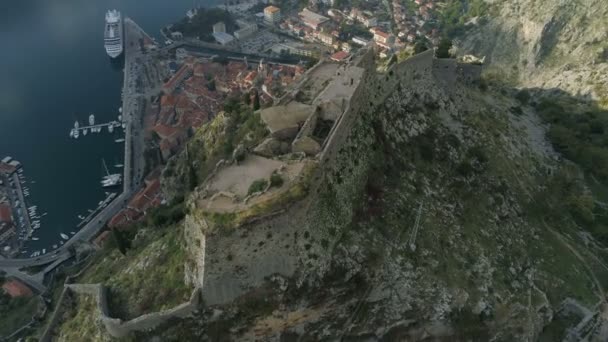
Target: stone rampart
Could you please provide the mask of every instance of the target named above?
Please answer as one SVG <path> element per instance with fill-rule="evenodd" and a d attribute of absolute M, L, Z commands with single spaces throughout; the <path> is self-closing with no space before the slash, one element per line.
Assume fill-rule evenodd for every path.
<path fill-rule="evenodd" d="M 279 98 L 274 100 L 274 106 L 281 105 L 285 105 L 295 99 L 297 94 L 302 86 L 310 79 L 310 75 L 318 69 L 322 65 L 328 62 L 321 59 L 311 68 L 306 71 L 296 85 L 292 86 L 284 95 Z"/>
<path fill-rule="evenodd" d="M 172 319 L 179 318 L 184 318 L 190 315 L 197 309 L 200 302 L 200 291 L 197 287 L 193 292 L 189 301 L 181 304 L 173 308 L 166 310 L 143 315 L 131 320 L 124 322 L 122 320 L 110 317 L 104 314 L 102 308 L 98 307 L 101 315 L 101 319 L 108 333 L 115 338 L 125 337 L 134 332 L 149 331 L 167 322 Z M 105 288 L 99 291 L 105 292 Z M 100 303 L 102 297 L 98 297 Z M 103 302 L 106 302 L 103 296 Z"/>
<path fill-rule="evenodd" d="M 56 306 L 46 327 L 40 338 L 40 342 L 50 342 L 52 338 L 52 332 L 59 322 L 60 319 L 65 308 L 64 305 L 65 298 L 68 294 L 68 290 L 65 286 L 61 293 Z"/>
<path fill-rule="evenodd" d="M 120 319 L 111 317 L 107 301 L 107 292 L 105 287 L 100 284 L 65 284 L 57 305 L 45 330 L 40 340 L 46 342 L 52 340 L 52 332 L 59 322 L 61 318 L 65 303 L 65 299 L 70 293 L 93 296 L 96 300 L 97 312 L 108 334 L 116 338 L 122 338 L 134 332 L 148 331 L 175 318 L 183 318 L 189 316 L 193 311 L 197 309 L 200 303 L 200 288 L 197 287 L 193 292 L 189 301 L 178 305 L 176 307 L 166 310 L 143 315 L 128 321 L 123 321 Z"/>

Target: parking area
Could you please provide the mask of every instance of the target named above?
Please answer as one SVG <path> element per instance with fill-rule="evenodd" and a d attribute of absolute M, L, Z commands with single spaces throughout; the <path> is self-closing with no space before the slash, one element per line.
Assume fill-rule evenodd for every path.
<path fill-rule="evenodd" d="M 258 31 L 248 38 L 240 42 L 241 52 L 248 53 L 263 53 L 267 51 L 274 45 L 278 43 L 287 40 L 267 30 L 263 29 Z"/>

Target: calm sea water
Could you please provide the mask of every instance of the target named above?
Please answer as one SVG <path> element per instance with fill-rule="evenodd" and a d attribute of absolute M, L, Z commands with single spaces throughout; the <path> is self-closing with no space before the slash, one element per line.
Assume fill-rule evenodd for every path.
<path fill-rule="evenodd" d="M 104 15 L 108 9 L 115 8 L 133 19 L 150 34 L 158 37 L 160 28 L 181 18 L 193 4 L 192 0 L 21 0 L 3 2 L 4 7 L 0 14 L 0 71 L 0 157 L 8 155 L 22 162 L 30 191 L 28 205 L 38 205 L 38 213 L 49 212 L 42 220 L 42 227 L 33 235 L 41 238 L 26 245 L 29 252 L 46 248 L 60 241 L 59 233 L 75 231 L 79 214 L 87 215 L 87 209 L 93 209 L 106 197 L 99 183 L 103 172 L 102 159 L 111 167 L 123 158 L 123 146 L 114 142 L 118 134 L 110 135 L 107 131 L 73 140 L 68 135 L 75 119 L 86 124 L 89 113 L 94 113 L 98 122 L 106 122 L 116 118 L 121 104 L 120 94 L 123 77 L 121 67 L 110 61 L 103 48 Z M 204 3 L 205 6 L 213 5 L 213 0 Z"/>

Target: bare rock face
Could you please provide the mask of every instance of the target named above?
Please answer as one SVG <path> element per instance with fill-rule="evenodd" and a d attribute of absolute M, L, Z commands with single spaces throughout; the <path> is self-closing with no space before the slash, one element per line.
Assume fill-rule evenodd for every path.
<path fill-rule="evenodd" d="M 184 221 L 184 233 L 186 244 L 186 248 L 188 257 L 184 264 L 185 283 L 194 287 L 198 287 L 202 288 L 204 281 L 205 260 L 206 250 L 206 236 L 204 230 L 206 223 L 196 218 L 196 216 L 188 215 Z"/>
<path fill-rule="evenodd" d="M 304 137 L 293 142 L 292 148 L 293 152 L 302 152 L 309 156 L 313 156 L 320 152 L 321 148 L 320 144 L 311 137 Z"/>
<path fill-rule="evenodd" d="M 285 154 L 289 152 L 289 144 L 286 143 L 271 137 L 266 139 L 256 147 L 253 151 L 257 154 L 269 158 L 280 155 Z"/>
<path fill-rule="evenodd" d="M 555 0 L 532 1 L 526 0 L 495 0 L 491 4 L 492 11 L 482 20 L 472 21 L 467 32 L 458 44 L 462 53 L 471 53 L 485 57 L 490 71 L 506 76 L 514 82 L 526 87 L 559 88 L 572 94 L 590 97 L 601 100 L 607 98 L 608 68 L 604 52 L 606 47 L 604 43 L 608 38 L 608 2 L 600 0 L 587 0 L 577 1 Z"/>

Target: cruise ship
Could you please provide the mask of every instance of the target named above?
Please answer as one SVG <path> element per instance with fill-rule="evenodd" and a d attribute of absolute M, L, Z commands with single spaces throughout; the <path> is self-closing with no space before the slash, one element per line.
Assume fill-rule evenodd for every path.
<path fill-rule="evenodd" d="M 104 34 L 104 38 L 105 48 L 107 53 L 111 58 L 115 58 L 121 55 L 123 51 L 123 27 L 121 15 L 117 10 L 111 10 L 106 13 L 105 18 L 106 22 Z"/>

